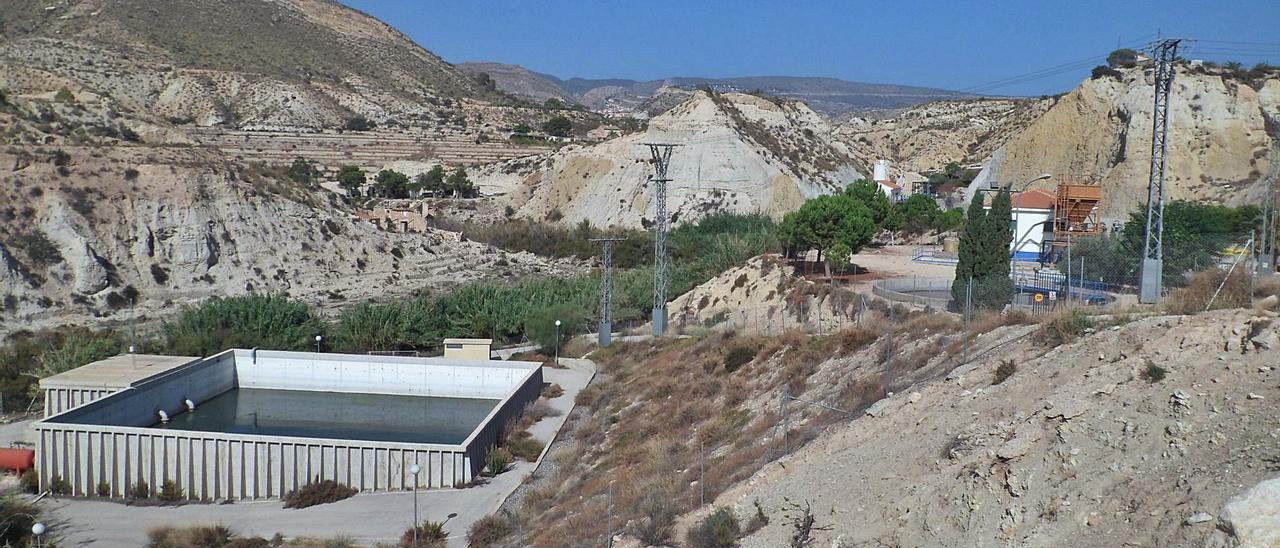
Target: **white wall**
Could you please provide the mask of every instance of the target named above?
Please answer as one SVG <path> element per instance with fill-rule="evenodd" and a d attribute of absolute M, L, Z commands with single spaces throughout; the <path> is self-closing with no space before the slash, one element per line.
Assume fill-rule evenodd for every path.
<path fill-rule="evenodd" d="M 340 354 L 324 354 L 272 351 L 257 351 L 256 363 L 250 350 L 235 350 L 237 385 L 243 388 L 258 388 L 284 390 L 312 390 L 319 391 L 500 399 L 508 395 L 539 364 L 528 362 L 511 362 L 484 360 L 465 360 L 441 358 L 417 358 Z"/>
<path fill-rule="evenodd" d="M 1047 236 L 1044 231 L 1052 231 L 1050 210 L 1016 208 L 1014 218 L 1016 222 L 1016 229 L 1011 247 L 1012 252 L 1020 254 L 1017 258 L 1024 259 L 1029 259 L 1032 254 L 1038 256 L 1041 249 L 1041 244 Z M 1018 242 L 1024 235 L 1028 237 L 1018 248 Z M 1035 226 L 1039 223 L 1044 223 L 1050 221 L 1042 226 Z"/>

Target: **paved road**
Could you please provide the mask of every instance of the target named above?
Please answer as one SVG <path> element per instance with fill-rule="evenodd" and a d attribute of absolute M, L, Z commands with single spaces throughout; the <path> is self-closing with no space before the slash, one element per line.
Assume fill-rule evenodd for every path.
<path fill-rule="evenodd" d="M 41 505 L 49 516 L 50 529 L 60 540 L 60 544 L 72 546 L 140 546 L 146 543 L 147 530 L 160 525 L 225 524 L 241 535 L 254 535 L 269 538 L 278 532 L 287 537 L 346 535 L 361 543 L 396 542 L 413 521 L 413 494 L 409 492 L 364 493 L 343 501 L 299 510 L 284 510 L 279 501 L 244 502 L 222 505 L 190 505 L 178 507 L 135 507 L 109 502 L 63 499 L 42 501 Z M 487 484 L 476 488 L 423 490 L 418 492 L 419 515 L 423 520 L 444 521 L 448 513 L 455 512 L 459 515 L 447 524 L 451 546 L 465 546 L 465 531 L 476 519 L 496 511 L 504 499 L 536 468 L 533 463 L 519 462 L 513 469 L 496 477 Z M 559 416 L 547 418 L 530 428 L 532 435 L 548 444 L 559 431 L 573 405 L 574 396 L 590 381 L 595 369 L 590 360 L 562 359 L 568 369 L 544 369 L 544 381 L 561 385 L 566 392 L 549 403 L 563 413 Z"/>

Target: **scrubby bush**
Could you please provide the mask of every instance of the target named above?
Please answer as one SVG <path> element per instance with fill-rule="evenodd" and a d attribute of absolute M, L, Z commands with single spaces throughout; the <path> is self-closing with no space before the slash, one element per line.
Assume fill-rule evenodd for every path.
<path fill-rule="evenodd" d="M 506 448 L 512 457 L 518 458 L 530 462 L 535 462 L 540 455 L 544 446 L 541 442 L 529 435 L 525 432 L 526 435 L 517 437 L 508 441 Z"/>
<path fill-rule="evenodd" d="M 64 262 L 64 258 L 57 246 L 45 233 L 37 229 L 30 229 L 13 236 L 13 246 L 22 250 L 33 267 L 47 267 Z"/>
<path fill-rule="evenodd" d="M 68 495 L 72 493 L 72 486 L 68 481 L 57 475 L 54 475 L 50 478 L 48 491 L 54 495 Z"/>
<path fill-rule="evenodd" d="M 337 482 L 333 480 L 322 480 L 316 479 L 299 488 L 289 492 L 283 496 L 284 507 L 298 509 L 335 502 L 349 498 L 358 493 L 357 489 Z"/>
<path fill-rule="evenodd" d="M 729 509 L 724 507 L 719 507 L 688 530 L 686 537 L 686 545 L 692 548 L 729 548 L 737 545 L 737 540 L 741 533 L 740 527 L 737 519 Z"/>
<path fill-rule="evenodd" d="M 207 525 L 183 527 L 163 526 L 153 528 L 148 531 L 148 548 L 211 548 L 227 546 L 232 540 L 234 534 L 230 528 L 222 525 Z"/>
<path fill-rule="evenodd" d="M 375 123 L 364 116 L 360 115 L 356 115 L 345 120 L 343 129 L 351 131 L 367 131 L 372 129 L 377 126 Z"/>
<path fill-rule="evenodd" d="M 184 497 L 184 490 L 173 480 L 164 480 L 162 484 L 157 496 L 162 501 L 170 503 L 175 503 L 181 501 Z"/>
<path fill-rule="evenodd" d="M 25 497 L 5 496 L 0 498 L 0 520 L 5 526 L 0 528 L 0 546 L 31 546 L 31 528 L 40 512 L 40 508 L 33 504 L 25 501 Z"/>
<path fill-rule="evenodd" d="M 1073 341 L 1082 335 L 1093 326 L 1093 321 L 1082 309 L 1072 308 L 1063 313 L 1059 313 L 1041 325 L 1034 337 L 1036 341 L 1051 347 L 1059 346 Z"/>
<path fill-rule="evenodd" d="M 504 515 L 495 514 L 482 517 L 472 524 L 467 533 L 467 545 L 471 548 L 486 548 L 498 545 L 504 539 L 512 534 L 515 528 L 508 517 Z"/>
<path fill-rule="evenodd" d="M 757 352 L 756 348 L 745 345 L 740 345 L 732 347 L 725 355 L 723 362 L 724 369 L 730 373 L 734 372 L 744 365 L 752 361 L 755 357 Z"/>
<path fill-rule="evenodd" d="M 541 396 L 548 399 L 558 398 L 564 394 L 564 390 L 558 383 L 553 383 L 544 387 Z"/>
<path fill-rule="evenodd" d="M 402 548 L 442 548 L 447 544 L 448 534 L 444 527 L 444 523 L 427 521 L 416 527 L 417 533 L 417 540 L 415 543 L 415 527 L 408 528 L 402 535 L 399 545 Z"/>
<path fill-rule="evenodd" d="M 54 97 L 54 101 L 66 103 L 75 101 L 75 97 L 69 88 L 64 86 L 57 91 Z"/>
<path fill-rule="evenodd" d="M 1141 372 L 1141 377 L 1151 383 L 1155 383 L 1164 379 L 1167 374 L 1167 370 L 1153 363 L 1149 362 Z"/>
<path fill-rule="evenodd" d="M 1015 373 L 1017 368 L 1016 363 L 1012 360 L 1002 360 L 995 372 L 992 385 L 999 385 L 1009 378 Z"/>
<path fill-rule="evenodd" d="M 151 491 L 150 487 L 145 480 L 140 480 L 128 488 L 127 496 L 132 499 L 140 499 L 144 500 L 151 498 Z"/>
<path fill-rule="evenodd" d="M 39 473 L 33 468 L 25 470 L 20 477 L 20 483 L 23 491 L 34 494 L 39 492 Z"/>
<path fill-rule="evenodd" d="M 1216 309 L 1248 307 L 1251 303 L 1250 286 L 1250 275 L 1242 268 L 1237 268 L 1229 274 L 1221 268 L 1215 267 L 1193 274 L 1186 286 L 1172 290 L 1163 304 L 1164 310 L 1176 314 L 1193 314 L 1203 312 L 1207 308 Z"/>
<path fill-rule="evenodd" d="M 97 496 L 105 498 L 111 496 L 111 488 L 109 483 L 105 481 L 100 481 L 96 487 L 95 492 Z"/>
<path fill-rule="evenodd" d="M 494 446 L 490 448 L 485 459 L 489 476 L 495 476 L 505 471 L 511 462 L 512 458 L 512 453 L 508 450 L 504 448 Z"/>

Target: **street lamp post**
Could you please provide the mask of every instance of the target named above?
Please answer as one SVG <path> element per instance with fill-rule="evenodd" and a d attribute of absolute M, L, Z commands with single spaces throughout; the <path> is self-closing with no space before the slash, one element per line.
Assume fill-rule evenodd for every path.
<path fill-rule="evenodd" d="M 317 353 L 321 353 L 321 346 L 323 338 L 321 335 L 316 335 L 314 339 L 316 343 Z"/>
<path fill-rule="evenodd" d="M 414 540 L 415 547 L 418 543 L 419 530 L 418 511 L 418 503 L 417 494 L 418 476 L 422 468 L 416 463 L 414 463 L 409 470 L 413 478 L 413 508 L 414 518 L 413 522 Z"/>
<path fill-rule="evenodd" d="M 559 348 L 561 344 L 560 337 L 560 327 L 562 323 L 558 318 L 554 323 L 556 328 L 555 347 L 555 354 L 554 363 L 559 367 Z"/>

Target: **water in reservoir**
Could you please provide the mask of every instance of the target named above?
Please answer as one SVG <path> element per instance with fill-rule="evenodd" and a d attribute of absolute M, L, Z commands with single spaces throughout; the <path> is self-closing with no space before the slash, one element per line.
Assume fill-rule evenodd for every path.
<path fill-rule="evenodd" d="M 235 388 L 197 405 L 196 411 L 177 414 L 167 423 L 156 423 L 154 428 L 258 435 L 419 443 L 459 444 L 463 442 L 497 404 L 499 400 L 355 393 Z"/>

